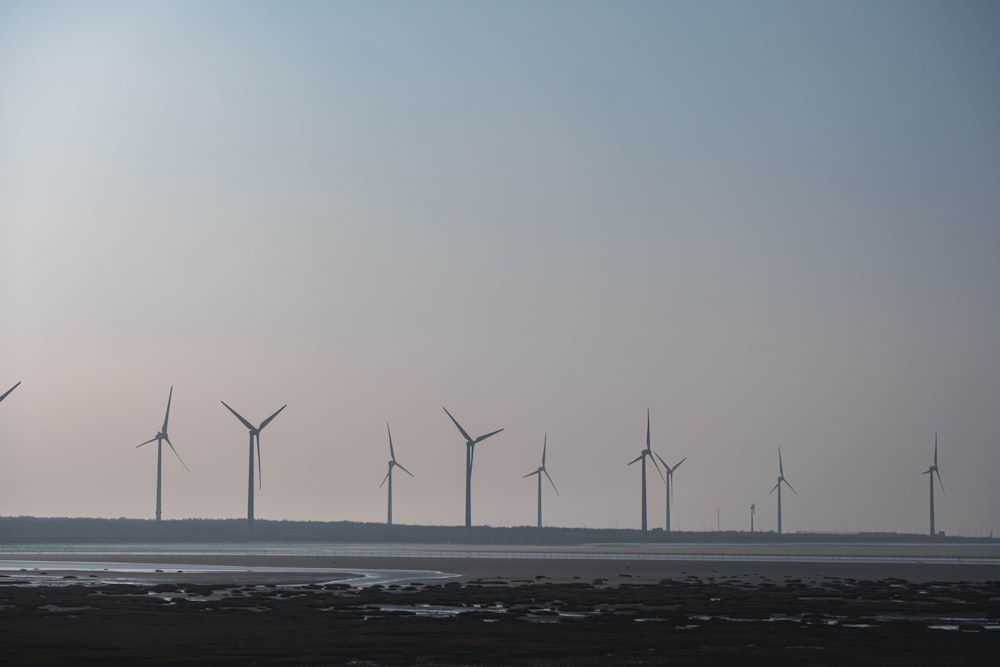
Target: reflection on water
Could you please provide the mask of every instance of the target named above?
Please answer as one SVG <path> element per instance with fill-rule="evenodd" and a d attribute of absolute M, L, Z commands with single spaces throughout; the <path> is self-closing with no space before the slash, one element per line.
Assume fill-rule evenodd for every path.
<path fill-rule="evenodd" d="M 10 582 L 31 585 L 114 584 L 156 585 L 161 583 L 181 581 L 273 583 L 278 584 L 342 584 L 358 587 L 449 578 L 459 575 L 428 570 L 288 567 L 260 566 L 191 565 L 114 562 L 31 560 L 0 560 L 0 570 Z"/>
<path fill-rule="evenodd" d="M 842 545 L 836 546 L 831 553 L 718 553 L 718 545 L 705 545 L 704 553 L 674 552 L 644 548 L 637 545 L 596 545 L 578 548 L 558 548 L 544 547 L 515 550 L 499 547 L 478 547 L 443 545 L 414 545 L 396 544 L 380 545 L 350 544 L 188 543 L 184 544 L 86 544 L 44 545 L 0 545 L 0 555 L 49 555 L 58 554 L 86 556 L 102 555 L 136 556 L 151 555 L 174 556 L 236 556 L 428 558 L 477 559 L 562 559 L 569 560 L 788 563 L 911 564 L 1000 565 L 1000 557 L 993 556 L 994 551 L 987 549 L 988 556 L 929 555 L 909 553 L 905 545 L 883 545 L 885 554 L 851 553 Z"/>

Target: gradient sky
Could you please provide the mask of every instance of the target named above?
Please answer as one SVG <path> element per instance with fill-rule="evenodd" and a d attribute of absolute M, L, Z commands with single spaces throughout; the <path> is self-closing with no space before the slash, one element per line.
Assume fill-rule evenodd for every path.
<path fill-rule="evenodd" d="M 477 448 L 473 490 L 474 524 L 525 525 L 535 521 L 535 470 L 548 433 L 548 468 L 562 495 L 546 494 L 545 523 L 564 526 L 639 527 L 639 470 L 625 465 L 644 447 L 646 407 L 651 411 L 653 448 L 670 462 L 688 457 L 675 477 L 674 527 L 690 530 L 723 529 L 748 529 L 750 503 L 757 502 L 757 529 L 774 529 L 778 446 L 797 495 L 785 494 L 785 531 L 927 531 L 927 476 L 937 431 L 946 497 L 938 496 L 938 529 L 967 535 L 1000 534 L 1000 52 L 1000 8 L 993 2 L 0 2 L 0 391 L 24 381 L 0 406 L 0 515 L 152 517 L 156 452 L 133 447 L 157 433 L 171 384 L 175 388 L 169 435 L 192 472 L 164 458 L 164 518 L 245 516 L 247 435 L 220 399 L 256 423 L 287 402 L 288 408 L 262 433 L 263 487 L 256 504 L 258 518 L 384 521 L 388 419 L 399 461 L 417 476 L 395 483 L 396 522 L 459 525 L 463 520 L 465 448 L 443 405 L 472 433 L 507 429 Z M 664 485 L 650 474 L 650 523 L 664 524 Z"/>

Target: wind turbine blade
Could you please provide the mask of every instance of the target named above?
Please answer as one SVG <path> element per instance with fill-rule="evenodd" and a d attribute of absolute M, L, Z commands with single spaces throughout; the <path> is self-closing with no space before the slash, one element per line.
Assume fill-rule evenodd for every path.
<path fill-rule="evenodd" d="M 779 486 L 781 482 L 779 481 L 771 490 L 768 495 L 771 495 Z"/>
<path fill-rule="evenodd" d="M 381 484 L 379 486 L 380 490 L 383 487 L 385 483 L 389 478 L 391 474 L 391 465 L 386 475 L 383 479 Z"/>
<path fill-rule="evenodd" d="M 784 479 L 782 479 L 782 480 L 795 495 L 797 495 L 797 493 L 794 489 L 791 484 Z"/>
<path fill-rule="evenodd" d="M 669 475 L 672 471 L 665 461 L 659 454 L 654 451 L 655 452 L 652 452 L 664 467 L 667 471 Z"/>
<path fill-rule="evenodd" d="M 540 471 L 536 469 L 536 470 L 527 474 L 522 476 L 522 478 L 526 478 L 534 475 L 539 474 Z"/>
<path fill-rule="evenodd" d="M 167 433 L 167 427 L 169 416 L 172 397 L 172 385 L 168 395 L 168 402 L 162 429 L 162 433 Z"/>
<path fill-rule="evenodd" d="M 647 407 L 647 421 L 646 444 L 646 449 L 649 450 L 650 448 L 650 414 L 649 407 Z"/>
<path fill-rule="evenodd" d="M 937 450 L 937 444 L 938 437 L 936 432 L 935 434 L 935 438 L 934 459 L 934 465 L 935 469 L 938 465 Z"/>
<path fill-rule="evenodd" d="M 187 472 L 191 473 L 189 469 L 186 465 L 168 438 L 164 438 L 167 442 L 173 452 Z"/>
<path fill-rule="evenodd" d="M 667 482 L 663 474 L 660 470 L 659 465 L 654 457 L 650 455 L 651 462 L 653 463 L 655 469 L 661 478 L 662 481 Z M 647 452 L 651 452 L 651 450 L 647 450 Z"/>
<path fill-rule="evenodd" d="M 8 390 L 2 395 L 0 395 L 0 402 L 1 402 L 18 387 L 21 383 L 21 381 L 18 381 L 15 385 Z"/>
<path fill-rule="evenodd" d="M 547 434 L 545 434 L 543 441 L 542 467 L 546 466 L 545 465 L 546 456 L 547 440 Z"/>
<path fill-rule="evenodd" d="M 780 446 L 779 449 L 779 476 L 783 477 L 783 467 Z"/>
<path fill-rule="evenodd" d="M 941 478 L 939 470 L 935 469 L 934 472 L 938 478 L 939 484 L 941 488 L 942 495 L 945 495 L 945 491 L 943 486 L 943 482 Z"/>
<path fill-rule="evenodd" d="M 674 466 L 673 471 L 677 471 L 675 470 L 680 467 L 686 460 L 686 457 L 685 457 Z"/>
<path fill-rule="evenodd" d="M 503 428 L 491 432 L 478 437 L 474 440 L 474 444 L 478 443 L 504 430 Z"/>
<path fill-rule="evenodd" d="M 257 430 L 262 430 L 282 411 L 288 406 L 285 404 L 274 413 L 262 422 Z"/>
<path fill-rule="evenodd" d="M 393 461 L 396 467 L 398 467 L 412 477 L 416 477 L 413 474 L 400 464 L 397 462 Z"/>
<path fill-rule="evenodd" d="M 254 430 L 254 426 L 250 423 L 238 413 L 224 402 L 225 401 L 220 401 L 242 424 L 250 430 Z"/>
<path fill-rule="evenodd" d="M 140 447 L 153 442 L 157 440 L 157 438 L 155 437 L 142 443 L 136 446 L 136 448 Z"/>
<path fill-rule="evenodd" d="M 391 436 L 391 431 L 389 428 L 389 424 L 387 421 L 387 428 L 390 450 L 391 461 L 395 462 L 395 458 L 393 444 Z"/>
<path fill-rule="evenodd" d="M 628 463 L 627 465 L 631 465 L 641 460 L 642 459 L 644 454 L 640 454 L 640 455 Z"/>
<path fill-rule="evenodd" d="M 558 495 L 560 494 L 559 493 L 551 477 L 545 469 L 543 468 L 542 472 L 543 472 L 557 494 Z"/>
<path fill-rule="evenodd" d="M 451 414 L 447 409 L 443 407 L 443 409 L 458 429 L 467 442 L 472 442 L 473 440 L 464 429 Z"/>

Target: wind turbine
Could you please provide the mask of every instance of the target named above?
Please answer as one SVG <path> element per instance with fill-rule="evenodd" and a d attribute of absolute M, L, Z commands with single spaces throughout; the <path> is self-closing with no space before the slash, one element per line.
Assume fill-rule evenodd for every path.
<path fill-rule="evenodd" d="M 777 499 L 778 519 L 778 535 L 782 534 L 782 505 L 781 486 L 783 482 L 791 491 L 797 495 L 794 489 L 788 481 L 784 478 L 780 447 L 779 448 L 779 474 L 776 484 L 769 493 L 769 495 L 776 490 L 778 491 Z"/>
<path fill-rule="evenodd" d="M 15 385 L 1 395 L 0 396 L 0 402 L 1 402 L 18 387 L 21 383 L 21 381 L 18 381 Z"/>
<path fill-rule="evenodd" d="M 161 430 L 152 438 L 136 446 L 138 448 L 155 441 L 157 444 L 157 472 L 156 495 L 156 506 L 155 517 L 158 523 L 161 519 L 161 491 L 162 469 L 162 442 L 166 441 L 175 455 L 181 463 L 184 468 L 190 473 L 190 471 L 179 455 L 169 439 L 167 431 L 172 395 L 172 385 L 168 394 L 168 401 L 163 424 Z"/>
<path fill-rule="evenodd" d="M 394 467 L 398 467 L 412 477 L 412 473 L 396 461 L 393 446 L 390 429 L 387 421 L 387 428 L 389 440 L 390 454 L 390 459 L 388 463 L 388 471 L 379 488 L 381 488 L 388 480 L 388 506 L 387 525 L 392 526 L 392 472 Z"/>
<path fill-rule="evenodd" d="M 755 503 L 751 503 L 750 508 L 750 532 L 753 533 L 754 531 L 754 524 L 755 510 L 756 506 Z"/>
<path fill-rule="evenodd" d="M 257 426 L 256 428 L 248 421 L 223 401 L 219 401 L 249 430 L 249 461 L 248 484 L 248 512 L 247 517 L 249 534 L 253 534 L 254 520 L 254 489 L 253 485 L 254 477 L 254 443 L 256 438 L 257 450 L 257 457 L 259 480 L 259 485 L 262 486 L 262 480 L 260 456 L 260 433 L 288 404 L 284 405 Z"/>
<path fill-rule="evenodd" d="M 665 480 L 666 488 L 666 519 L 665 528 L 666 532 L 670 532 L 671 528 L 671 501 L 673 493 L 672 476 L 674 472 L 687 459 L 685 457 L 671 468 L 658 453 L 653 452 L 655 456 L 662 464 L 666 472 Z"/>
<path fill-rule="evenodd" d="M 476 444 L 504 430 L 503 428 L 496 430 L 473 439 L 457 421 L 446 408 L 443 408 L 446 413 L 466 440 L 466 480 L 465 503 L 465 527 L 468 531 L 471 527 L 471 480 L 474 457 L 474 448 Z"/>
<path fill-rule="evenodd" d="M 628 463 L 628 465 L 641 461 L 641 477 L 642 481 L 641 486 L 641 529 L 643 533 L 647 533 L 647 511 L 646 488 L 646 458 L 649 457 L 652 461 L 657 472 L 663 478 L 655 459 L 650 448 L 650 425 L 649 408 L 647 408 L 647 421 L 646 448 L 641 451 L 640 455 Z"/>
<path fill-rule="evenodd" d="M 542 529 L 542 473 L 548 479 L 554 490 L 559 496 L 558 491 L 546 468 L 545 464 L 547 443 L 547 434 L 545 434 L 543 441 L 543 451 L 541 465 L 534 471 L 523 476 L 525 478 L 535 475 L 538 475 L 537 516 L 537 527 Z"/>
<path fill-rule="evenodd" d="M 930 535 L 935 536 L 935 516 L 934 493 L 934 477 L 937 476 L 942 492 L 944 496 L 944 490 L 939 471 L 937 456 L 937 433 L 935 433 L 935 441 L 933 465 L 921 474 L 929 475 L 930 509 Z"/>

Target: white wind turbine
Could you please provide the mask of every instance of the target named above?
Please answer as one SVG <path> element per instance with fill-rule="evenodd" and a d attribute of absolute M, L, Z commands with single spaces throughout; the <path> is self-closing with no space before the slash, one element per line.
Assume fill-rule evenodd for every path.
<path fill-rule="evenodd" d="M 387 428 L 390 451 L 390 459 L 388 462 L 388 470 L 379 487 L 382 488 L 388 481 L 388 504 L 387 525 L 391 526 L 393 524 L 392 513 L 392 473 L 394 467 L 398 467 L 413 478 L 413 474 L 396 461 L 390 429 L 387 421 Z"/>
<path fill-rule="evenodd" d="M 650 447 L 650 423 L 649 408 L 647 408 L 647 421 L 646 448 L 641 451 L 640 455 L 628 463 L 629 466 L 637 462 L 641 462 L 641 529 L 643 533 L 647 532 L 646 466 L 646 457 L 650 458 L 658 474 L 663 478 Z"/>
<path fill-rule="evenodd" d="M 779 446 L 779 474 L 776 484 L 769 493 L 769 495 L 776 490 L 778 491 L 777 499 L 778 521 L 778 535 L 782 534 L 782 504 L 781 485 L 784 484 L 795 494 L 797 494 L 792 486 L 785 478 L 783 474 L 783 468 L 781 456 L 781 451 Z"/>
<path fill-rule="evenodd" d="M 249 460 L 248 483 L 248 512 L 247 516 L 248 526 L 248 533 L 252 535 L 254 526 L 254 444 L 256 439 L 257 451 L 257 458 L 258 476 L 261 470 L 260 441 L 259 433 L 288 405 L 283 406 L 256 427 L 230 407 L 223 401 L 219 401 L 249 430 Z M 262 486 L 262 475 L 258 485 Z"/>
<path fill-rule="evenodd" d="M 546 460 L 547 434 L 545 434 L 543 441 L 543 452 L 540 466 L 536 470 L 525 475 L 521 478 L 526 478 L 537 474 L 537 527 L 541 529 L 542 525 L 542 473 L 547 478 L 555 492 L 559 495 L 558 491 L 546 468 Z"/>
<path fill-rule="evenodd" d="M 503 428 L 487 433 L 476 438 L 472 438 L 450 413 L 446 408 L 443 408 L 446 413 L 465 439 L 466 441 L 466 475 L 465 498 L 465 527 L 468 531 L 471 527 L 471 481 L 474 456 L 474 449 L 476 444 L 504 430 Z"/>
<path fill-rule="evenodd" d="M 673 491 L 672 476 L 682 463 L 686 461 L 686 457 L 682 459 L 671 468 L 666 462 L 658 453 L 654 452 L 654 454 L 664 467 L 666 474 L 664 478 L 666 486 L 666 513 L 665 532 L 671 532 L 671 502 L 673 495 Z"/>
<path fill-rule="evenodd" d="M 938 466 L 937 449 L 937 433 L 935 433 L 935 441 L 933 463 L 923 474 L 929 475 L 930 521 L 930 535 L 935 536 L 935 509 L 934 486 L 934 479 L 936 475 L 943 495 L 944 495 L 944 490 Z"/>
<path fill-rule="evenodd" d="M 136 446 L 138 448 L 153 442 L 157 442 L 157 469 L 155 521 L 161 521 L 161 492 L 162 470 L 162 442 L 166 441 L 170 448 L 178 459 L 183 467 L 190 473 L 190 471 L 179 455 L 169 439 L 167 430 L 172 396 L 172 385 L 168 394 L 168 401 L 162 428 L 154 437 Z"/>

